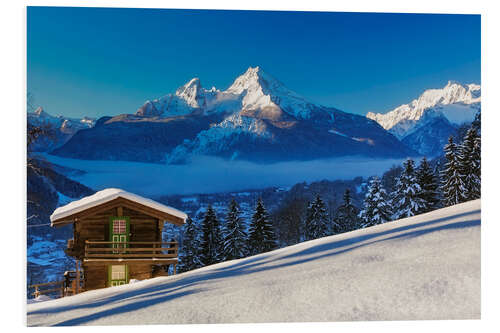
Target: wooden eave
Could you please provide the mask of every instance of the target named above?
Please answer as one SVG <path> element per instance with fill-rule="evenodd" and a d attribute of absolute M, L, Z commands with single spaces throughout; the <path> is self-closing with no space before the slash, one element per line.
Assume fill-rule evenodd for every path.
<path fill-rule="evenodd" d="M 74 214 L 52 221 L 52 226 L 56 227 L 74 223 L 86 218 L 117 207 L 125 207 L 145 214 L 152 217 L 180 226 L 184 224 L 184 219 L 178 217 L 156 209 L 122 197 L 117 197 L 117 198 L 101 204 L 86 209 Z"/>

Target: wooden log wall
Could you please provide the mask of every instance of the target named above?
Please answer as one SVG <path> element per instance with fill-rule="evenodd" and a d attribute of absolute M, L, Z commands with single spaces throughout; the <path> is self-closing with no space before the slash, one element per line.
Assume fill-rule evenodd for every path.
<path fill-rule="evenodd" d="M 83 219 L 74 224 L 75 253 L 78 253 L 78 257 L 83 258 L 85 245 L 85 240 L 104 241 L 109 241 L 109 218 L 112 216 L 126 216 L 130 217 L 130 241 L 162 241 L 161 236 L 163 225 L 158 219 L 126 207 L 114 208 Z M 103 288 L 107 287 L 108 279 L 108 264 L 95 262 L 88 262 L 83 264 L 85 283 L 85 290 L 90 290 Z M 140 280 L 152 278 L 153 265 L 144 263 L 129 263 L 129 279 L 136 279 Z M 133 245 L 133 247 L 144 247 L 145 245 Z"/>
<path fill-rule="evenodd" d="M 110 209 L 110 210 L 87 217 L 74 224 L 75 251 L 80 259 L 83 257 L 85 244 L 85 240 L 104 241 L 109 241 L 109 217 L 118 215 L 118 209 Z M 126 216 L 130 217 L 130 241 L 162 241 L 162 235 L 163 223 L 156 218 L 152 217 L 140 212 L 124 207 L 122 209 L 122 216 Z"/>
<path fill-rule="evenodd" d="M 108 264 L 92 263 L 88 263 L 83 265 L 85 273 L 85 290 L 92 290 L 97 289 L 104 288 L 108 287 Z M 139 263 L 128 263 L 129 279 L 133 279 L 142 280 L 152 278 L 153 276 L 152 272 L 153 268 L 151 264 Z M 120 262 L 115 264 L 121 264 Z"/>
<path fill-rule="evenodd" d="M 83 267 L 85 273 L 84 277 L 85 283 L 85 290 L 90 290 L 103 288 L 107 288 L 108 272 L 108 266 L 104 264 L 84 264 Z"/>

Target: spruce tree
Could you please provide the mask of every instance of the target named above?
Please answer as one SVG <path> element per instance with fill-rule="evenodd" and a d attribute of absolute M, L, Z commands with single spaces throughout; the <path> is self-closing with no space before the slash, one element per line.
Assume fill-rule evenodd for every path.
<path fill-rule="evenodd" d="M 276 248 L 276 240 L 272 224 L 270 221 L 268 214 L 263 204 L 262 199 L 259 198 L 253 215 L 252 220 L 249 231 L 249 238 L 248 242 L 250 255 L 253 255 L 265 252 L 270 251 Z"/>
<path fill-rule="evenodd" d="M 479 136 L 481 135 L 481 109 L 480 109 L 476 112 L 474 120 L 472 123 L 472 125 L 476 130 Z"/>
<path fill-rule="evenodd" d="M 358 216 L 361 218 L 362 227 L 367 227 L 387 222 L 391 220 L 392 213 L 387 193 L 383 187 L 379 178 L 375 176 L 371 181 L 366 195 L 364 201 L 363 209 Z"/>
<path fill-rule="evenodd" d="M 466 201 L 480 198 L 480 156 L 477 155 L 477 141 L 478 135 L 475 127 L 471 126 L 467 132 L 462 143 L 460 146 L 458 158 L 459 158 L 460 172 L 463 176 L 464 188 L 465 188 L 464 199 Z"/>
<path fill-rule="evenodd" d="M 480 187 L 481 181 L 481 138 L 479 134 L 475 139 L 474 149 L 472 155 L 474 160 L 476 164 L 476 171 L 475 169 L 476 176 L 479 181 L 479 199 L 481 196 L 481 185 Z"/>
<path fill-rule="evenodd" d="M 392 206 L 394 210 L 393 218 L 398 219 L 413 216 L 421 212 L 425 206 L 423 199 L 421 197 L 421 189 L 417 181 L 415 173 L 414 161 L 409 158 L 403 163 L 403 170 L 396 184 L 396 189 L 392 195 Z"/>
<path fill-rule="evenodd" d="M 457 147 L 453 141 L 453 137 L 451 135 L 446 146 L 444 147 L 445 155 L 447 161 L 441 175 L 442 182 L 441 186 L 443 195 L 444 206 L 451 206 L 465 201 L 465 188 L 459 160 Z"/>
<path fill-rule="evenodd" d="M 221 261 L 222 257 L 222 238 L 220 225 L 215 212 L 211 205 L 209 205 L 205 214 L 204 218 L 202 222 L 202 229 L 201 250 L 200 257 L 201 263 L 205 266 L 217 263 Z"/>
<path fill-rule="evenodd" d="M 358 208 L 353 205 L 349 189 L 347 188 L 344 193 L 343 198 L 343 203 L 337 209 L 336 215 L 334 220 L 333 233 L 339 233 L 351 231 L 357 229 L 360 225 L 358 217 L 359 212 Z"/>
<path fill-rule="evenodd" d="M 196 226 L 190 216 L 187 220 L 183 228 L 184 230 L 181 255 L 179 257 L 179 272 L 183 272 L 202 267 L 202 264 L 200 260 L 200 243 L 199 239 L 198 230 Z"/>
<path fill-rule="evenodd" d="M 420 197 L 422 198 L 424 205 L 418 213 L 422 213 L 429 212 L 438 208 L 439 206 L 439 184 L 435 176 L 434 172 L 431 168 L 425 156 L 421 161 L 419 166 L 416 171 L 416 176 L 417 182 L 420 187 Z"/>
<path fill-rule="evenodd" d="M 307 214 L 305 222 L 305 240 L 310 240 L 319 238 L 327 236 L 329 234 L 328 229 L 328 215 L 325 204 L 321 198 L 318 194 L 313 202 L 309 204 L 306 214 Z"/>
<path fill-rule="evenodd" d="M 226 224 L 223 233 L 224 240 L 223 241 L 223 261 L 244 258 L 248 253 L 247 243 L 248 241 L 247 236 L 241 214 L 240 208 L 237 202 L 233 199 L 230 203 L 228 213 L 226 219 Z"/>

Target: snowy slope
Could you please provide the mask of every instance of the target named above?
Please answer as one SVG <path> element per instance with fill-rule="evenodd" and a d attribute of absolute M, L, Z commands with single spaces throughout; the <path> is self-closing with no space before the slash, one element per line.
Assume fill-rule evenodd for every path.
<path fill-rule="evenodd" d="M 123 286 L 87 292 L 70 297 L 27 305 L 29 326 L 67 325 L 144 324 L 193 323 L 343 321 L 368 320 L 453 319 L 480 319 L 480 201 L 476 200 L 414 217 L 340 235 L 323 238 L 240 260 L 232 261 L 169 277 L 161 277 Z"/>

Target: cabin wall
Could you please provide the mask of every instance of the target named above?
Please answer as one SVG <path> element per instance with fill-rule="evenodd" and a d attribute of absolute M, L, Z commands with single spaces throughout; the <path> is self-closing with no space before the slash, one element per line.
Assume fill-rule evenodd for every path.
<path fill-rule="evenodd" d="M 76 251 L 81 258 L 84 254 L 85 242 L 86 240 L 103 241 L 109 240 L 109 217 L 115 215 L 115 210 L 110 210 L 91 216 L 87 217 L 75 223 L 74 226 L 75 253 Z"/>
<path fill-rule="evenodd" d="M 135 264 L 129 264 L 129 279 L 135 279 L 140 280 L 152 278 L 152 266 L 153 265 L 149 264 L 133 263 Z"/>
<path fill-rule="evenodd" d="M 104 241 L 109 241 L 109 221 L 110 217 L 117 216 L 117 209 L 111 209 L 82 219 L 74 224 L 75 253 L 81 258 L 84 256 L 85 240 Z M 122 212 L 122 216 L 126 216 L 130 217 L 130 235 L 129 240 L 139 242 L 162 241 L 161 237 L 163 226 L 158 219 L 128 208 L 123 207 Z"/>
<path fill-rule="evenodd" d="M 108 287 L 108 264 L 91 263 L 87 263 L 82 266 L 84 273 L 84 288 L 86 291 L 91 290 L 104 288 Z M 116 264 L 128 264 L 129 279 L 134 279 L 141 280 L 148 279 L 153 277 L 152 272 L 152 264 L 136 263 L 113 263 Z"/>
<path fill-rule="evenodd" d="M 119 216 L 117 207 L 109 210 L 84 218 L 74 223 L 74 238 L 75 242 L 74 246 L 76 257 L 82 259 L 84 255 L 85 243 L 86 240 L 101 241 L 110 241 L 109 228 L 110 217 Z M 163 224 L 156 218 L 135 210 L 123 206 L 121 209 L 121 216 L 126 216 L 130 218 L 130 235 L 129 240 L 132 242 L 153 242 L 162 240 L 161 233 L 162 235 Z M 108 287 L 108 265 L 111 263 L 87 262 L 83 261 L 82 266 L 84 276 L 85 290 L 92 290 Z M 128 264 L 129 279 L 134 279 L 141 280 L 148 279 L 153 277 L 153 265 L 151 263 L 137 262 L 115 262 L 115 264 Z M 147 245 L 141 244 L 131 244 L 130 247 L 148 247 Z"/>
<path fill-rule="evenodd" d="M 91 290 L 103 288 L 107 288 L 108 271 L 107 265 L 103 264 L 94 264 L 90 265 L 83 265 L 84 275 L 84 290 Z"/>
<path fill-rule="evenodd" d="M 159 226 L 158 219 L 137 211 L 124 207 L 123 210 L 123 216 L 127 216 L 130 217 L 130 241 L 143 241 L 147 242 L 152 241 L 161 241 L 161 230 L 163 226 Z"/>

